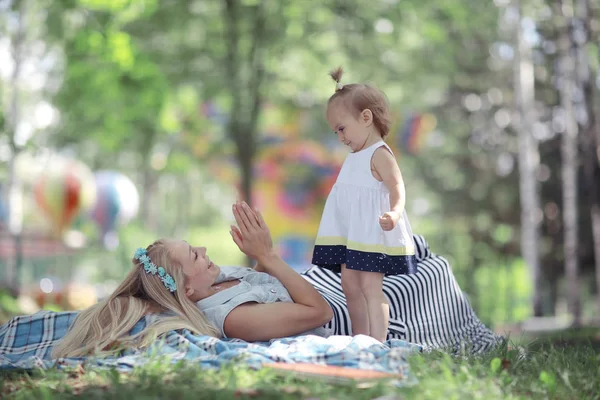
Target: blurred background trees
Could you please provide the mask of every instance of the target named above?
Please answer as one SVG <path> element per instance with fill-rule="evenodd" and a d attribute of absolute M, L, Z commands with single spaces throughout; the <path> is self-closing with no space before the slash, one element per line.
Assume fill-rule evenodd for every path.
<path fill-rule="evenodd" d="M 335 88 L 327 72 L 340 64 L 346 68 L 345 82 L 370 82 L 387 92 L 396 122 L 388 142 L 394 147 L 407 184 L 407 206 L 415 233 L 424 235 L 434 251 L 449 258 L 457 278 L 483 320 L 492 325 L 524 320 L 532 315 L 568 315 L 577 324 L 600 312 L 600 129 L 598 125 L 598 5 L 591 1 L 489 1 L 233 0 L 0 0 L 0 177 L 1 264 L 6 284 L 66 308 L 73 304 L 55 297 L 89 284 L 99 297 L 127 272 L 132 251 L 160 236 L 176 236 L 207 245 L 212 258 L 223 264 L 244 264 L 227 232 L 231 220 L 230 205 L 237 197 L 250 200 L 264 211 L 283 256 L 299 270 L 307 266 L 322 204 L 345 154 L 324 120 L 324 104 Z"/>

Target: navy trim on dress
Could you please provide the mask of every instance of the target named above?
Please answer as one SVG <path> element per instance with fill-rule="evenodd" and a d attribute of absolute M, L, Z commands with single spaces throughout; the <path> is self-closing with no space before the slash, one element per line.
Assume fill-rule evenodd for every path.
<path fill-rule="evenodd" d="M 330 246 L 316 245 L 313 253 L 312 264 L 324 268 L 329 269 L 337 273 L 341 272 L 341 265 L 345 263 L 348 269 L 370 272 L 374 272 L 383 273 L 387 275 L 405 275 L 417 273 L 417 261 L 415 255 L 408 255 L 392 256 L 381 253 L 366 252 L 348 249 L 343 245 L 334 245 Z"/>

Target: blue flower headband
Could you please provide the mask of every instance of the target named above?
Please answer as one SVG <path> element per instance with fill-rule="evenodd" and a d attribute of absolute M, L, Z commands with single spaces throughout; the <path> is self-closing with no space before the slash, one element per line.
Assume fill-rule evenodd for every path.
<path fill-rule="evenodd" d="M 152 275 L 158 275 L 165 287 L 171 292 L 176 292 L 176 284 L 172 276 L 166 272 L 163 267 L 158 267 L 152 262 L 147 254 L 146 249 L 142 248 L 138 248 L 134 254 L 134 258 L 140 261 L 143 265 L 144 271 Z"/>

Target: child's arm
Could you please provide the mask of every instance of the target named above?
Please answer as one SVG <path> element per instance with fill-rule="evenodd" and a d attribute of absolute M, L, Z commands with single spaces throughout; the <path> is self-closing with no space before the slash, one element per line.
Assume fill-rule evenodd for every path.
<path fill-rule="evenodd" d="M 406 203 L 405 187 L 400 169 L 395 158 L 387 148 L 381 147 L 375 151 L 372 160 L 373 167 L 382 180 L 389 192 L 390 211 L 381 216 L 379 221 L 382 229 L 387 231 L 393 229 L 396 225 L 402 214 Z"/>

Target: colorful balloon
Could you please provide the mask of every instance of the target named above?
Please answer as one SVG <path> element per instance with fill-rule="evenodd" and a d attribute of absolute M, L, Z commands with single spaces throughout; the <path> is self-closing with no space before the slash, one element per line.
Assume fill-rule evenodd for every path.
<path fill-rule="evenodd" d="M 58 159 L 53 162 L 47 164 L 46 169 L 36 177 L 34 187 L 35 201 L 49 220 L 55 234 L 60 235 L 70 226 L 74 219 L 80 212 L 87 211 L 93 204 L 96 198 L 96 189 L 93 174 L 85 164 L 75 160 Z"/>
<path fill-rule="evenodd" d="M 126 176 L 119 172 L 111 171 L 100 171 L 95 174 L 95 178 L 97 195 L 96 201 L 91 213 L 92 218 L 97 224 L 103 236 L 110 232 L 114 231 L 118 224 L 126 224 L 138 214 L 140 200 L 138 192 L 133 182 Z"/>
<path fill-rule="evenodd" d="M 437 124 L 437 121 L 434 115 L 427 113 L 423 114 L 413 114 L 409 115 L 401 126 L 397 139 L 398 141 L 398 146 L 405 152 L 412 155 L 416 154 L 423 149 L 427 135 L 434 130 Z"/>
<path fill-rule="evenodd" d="M 253 202 L 261 210 L 266 221 L 269 224 L 274 241 L 278 244 L 285 260 L 294 265 L 309 264 L 312 249 L 316 235 L 324 202 L 335 181 L 341 165 L 341 160 L 334 158 L 325 146 L 318 142 L 307 140 L 288 140 L 278 143 L 271 142 L 261 147 L 255 167 L 255 183 L 253 197 Z"/>

